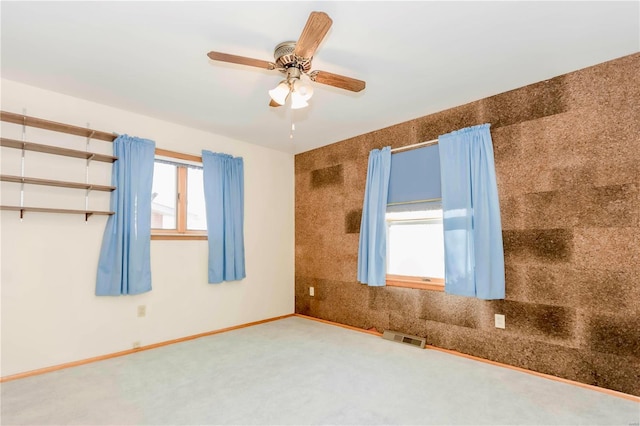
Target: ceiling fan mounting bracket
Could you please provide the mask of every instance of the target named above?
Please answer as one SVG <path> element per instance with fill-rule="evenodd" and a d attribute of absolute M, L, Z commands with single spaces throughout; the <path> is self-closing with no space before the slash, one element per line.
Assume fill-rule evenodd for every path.
<path fill-rule="evenodd" d="M 303 58 L 299 57 L 294 53 L 296 45 L 296 41 L 288 41 L 278 44 L 274 50 L 274 57 L 276 66 L 282 73 L 287 73 L 287 69 L 294 67 L 305 73 L 310 72 L 312 58 Z"/>

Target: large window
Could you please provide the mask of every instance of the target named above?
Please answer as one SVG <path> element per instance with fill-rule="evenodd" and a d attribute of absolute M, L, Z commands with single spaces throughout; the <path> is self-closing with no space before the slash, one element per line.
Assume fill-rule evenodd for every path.
<path fill-rule="evenodd" d="M 154 175 L 152 193 L 152 217 L 151 221 L 152 233 L 152 239 L 201 239 L 206 238 L 206 214 L 204 198 L 202 164 L 197 162 L 181 160 L 170 157 L 157 155 L 154 167 Z"/>
<path fill-rule="evenodd" d="M 439 152 L 437 145 L 392 154 L 388 204 L 386 216 L 387 230 L 387 285 L 444 291 L 444 239 L 441 202 Z"/>

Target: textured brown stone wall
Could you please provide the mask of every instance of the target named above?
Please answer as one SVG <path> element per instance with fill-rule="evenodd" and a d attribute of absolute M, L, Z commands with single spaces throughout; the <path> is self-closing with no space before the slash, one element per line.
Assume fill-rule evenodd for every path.
<path fill-rule="evenodd" d="M 640 396 L 640 54 L 635 54 L 340 142 L 296 156 L 296 312 L 363 328 L 391 329 L 426 337 L 429 344 L 524 368 Z M 436 138 L 440 134 L 482 123 L 491 123 L 501 207 L 506 269 L 506 301 L 485 301 L 430 291 L 390 287 L 374 288 L 356 282 L 359 229 L 369 150 L 385 146 L 398 147 Z M 493 327 L 493 314 L 505 313 L 507 327 L 504 331 Z M 315 287 L 315 298 L 308 295 L 309 286 Z"/>

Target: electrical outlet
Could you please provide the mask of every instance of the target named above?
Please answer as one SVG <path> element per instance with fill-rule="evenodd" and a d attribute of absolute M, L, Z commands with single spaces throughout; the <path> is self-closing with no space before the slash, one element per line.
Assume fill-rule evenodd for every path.
<path fill-rule="evenodd" d="M 145 317 L 146 315 L 146 305 L 139 305 L 137 308 L 137 316 L 140 317 Z"/>
<path fill-rule="evenodd" d="M 137 349 L 140 348 L 141 344 L 141 342 L 139 341 L 134 341 L 132 345 L 133 349 Z"/>
<path fill-rule="evenodd" d="M 309 287 L 309 294 L 310 296 L 314 296 L 315 293 L 314 288 L 315 287 Z"/>
<path fill-rule="evenodd" d="M 505 315 L 501 314 L 495 314 L 495 327 L 498 328 L 504 329 L 506 328 L 505 319 Z"/>

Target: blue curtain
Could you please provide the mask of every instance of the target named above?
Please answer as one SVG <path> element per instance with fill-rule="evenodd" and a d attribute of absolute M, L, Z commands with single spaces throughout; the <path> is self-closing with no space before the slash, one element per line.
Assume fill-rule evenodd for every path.
<path fill-rule="evenodd" d="M 96 296 L 113 296 L 125 294 L 138 294 L 151 290 L 150 247 L 151 197 L 154 165 L 155 143 L 149 140 L 123 135 L 114 140 L 114 154 L 119 159 L 113 164 L 112 185 L 116 187 L 111 196 L 111 209 L 116 213 L 108 218 L 103 238 L 99 260 L 96 287 Z"/>
<path fill-rule="evenodd" d="M 504 262 L 502 232 L 492 142 L 488 123 L 456 131 L 439 137 L 445 254 L 445 291 L 452 294 L 475 297 L 483 299 L 504 299 L 505 293 Z"/>
<path fill-rule="evenodd" d="M 376 149 L 370 152 L 360 232 L 357 278 L 359 282 L 374 286 L 386 286 L 386 226 L 385 219 L 391 163 L 391 151 L 389 146 L 380 150 Z"/>
<path fill-rule="evenodd" d="M 244 219 L 244 192 L 243 159 L 239 157 L 235 158 L 229 155 L 210 152 L 202 150 L 204 187 L 207 221 L 209 253 L 208 268 L 208 283 L 240 280 L 246 277 L 245 265 L 243 227 Z"/>

